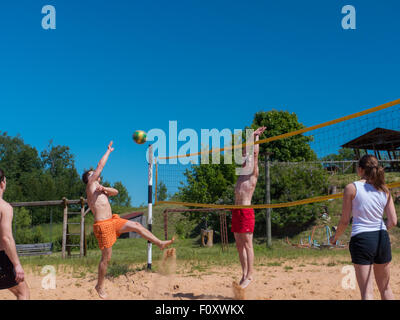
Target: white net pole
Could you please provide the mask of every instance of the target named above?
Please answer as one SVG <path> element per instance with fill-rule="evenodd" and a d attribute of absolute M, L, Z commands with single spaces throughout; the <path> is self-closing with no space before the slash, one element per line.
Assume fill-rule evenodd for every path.
<path fill-rule="evenodd" d="M 149 158 L 148 169 L 148 219 L 147 223 L 149 232 L 152 232 L 152 200 L 153 168 L 153 149 L 151 144 L 149 147 L 148 160 Z M 149 240 L 148 242 L 147 253 L 148 254 L 147 267 L 148 270 L 151 270 L 152 262 L 152 244 Z"/>

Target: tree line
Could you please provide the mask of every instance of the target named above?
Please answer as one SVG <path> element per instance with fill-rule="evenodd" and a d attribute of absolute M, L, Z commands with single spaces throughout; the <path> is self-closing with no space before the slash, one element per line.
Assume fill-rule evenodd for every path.
<path fill-rule="evenodd" d="M 68 146 L 56 145 L 51 140 L 46 149 L 40 152 L 36 148 L 26 144 L 20 134 L 14 137 L 10 136 L 5 132 L 0 132 L 0 167 L 4 170 L 7 180 L 7 189 L 4 195 L 4 199 L 8 202 L 43 201 L 48 200 L 61 200 L 64 196 L 68 199 L 78 199 L 81 197 L 86 197 L 85 190 L 85 186 L 76 168 L 75 161 L 75 157 Z M 111 186 L 120 191 L 117 197 L 110 198 L 110 204 L 117 209 L 131 206 L 131 199 L 126 188 L 121 181 L 115 182 L 112 186 L 110 182 L 104 181 L 104 186 Z M 36 225 L 49 222 L 49 209 L 42 207 L 28 208 L 31 216 L 30 221 L 31 225 Z M 62 222 L 62 209 L 57 207 L 54 211 L 53 222 Z"/>

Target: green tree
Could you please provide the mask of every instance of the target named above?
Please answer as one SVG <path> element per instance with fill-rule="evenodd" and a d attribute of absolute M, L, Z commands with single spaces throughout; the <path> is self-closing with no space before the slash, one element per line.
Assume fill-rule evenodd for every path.
<path fill-rule="evenodd" d="M 329 161 L 340 161 L 353 160 L 355 159 L 355 155 L 353 150 L 348 148 L 341 148 L 338 153 L 339 154 L 330 154 L 322 158 L 322 160 Z"/>
<path fill-rule="evenodd" d="M 168 198 L 167 189 L 166 185 L 162 182 L 164 181 L 160 181 L 157 186 L 157 201 L 164 201 Z"/>
<path fill-rule="evenodd" d="M 201 164 L 193 167 L 185 171 L 184 175 L 187 181 L 185 186 L 180 188 L 180 196 L 183 201 L 201 203 L 219 203 L 228 197 L 226 193 L 229 187 L 232 187 L 236 181 L 235 168 L 235 164 L 227 164 L 222 163 L 218 164 Z M 234 199 L 231 195 L 230 200 Z"/>
<path fill-rule="evenodd" d="M 271 203 L 286 203 L 318 196 L 326 194 L 328 189 L 328 174 L 320 164 L 306 163 L 290 163 L 274 162 L 270 168 L 270 183 Z M 275 236 L 291 236 L 305 230 L 309 225 L 313 223 L 322 209 L 322 203 L 312 203 L 314 204 L 300 205 L 291 207 L 279 208 L 273 208 L 271 216 L 272 231 Z M 263 165 L 260 169 L 260 175 L 255 192 L 253 196 L 253 204 L 261 204 L 265 203 L 265 170 Z M 265 210 L 256 210 L 256 219 L 255 234 L 261 236 L 265 236 Z"/>
<path fill-rule="evenodd" d="M 0 133 L 0 166 L 5 172 L 7 179 L 7 190 L 4 197 L 6 201 L 11 202 L 51 200 L 58 200 L 64 197 L 72 200 L 84 195 L 84 186 L 75 167 L 74 161 L 74 157 L 67 146 L 55 146 L 50 142 L 48 148 L 40 154 L 36 149 L 24 143 L 23 139 L 19 135 L 15 137 L 11 137 L 6 133 Z M 32 214 L 32 224 L 47 223 L 49 219 L 49 214 L 46 208 L 31 208 Z M 61 210 L 55 210 L 54 221 L 62 221 L 62 215 Z"/>
<path fill-rule="evenodd" d="M 234 185 L 236 181 L 235 164 L 224 164 L 222 160 L 220 164 L 202 164 L 193 166 L 184 173 L 186 179 L 186 183 L 180 189 L 176 198 L 181 201 L 199 203 L 226 204 L 233 204 L 234 198 Z M 204 228 L 206 222 L 208 227 L 216 230 L 215 240 L 218 240 L 218 234 L 220 227 L 219 215 L 214 212 L 210 211 L 203 213 L 197 213 L 183 214 L 193 222 L 198 224 L 198 228 L 193 231 L 198 234 L 200 228 Z"/>
<path fill-rule="evenodd" d="M 42 229 L 40 227 L 32 228 L 32 212 L 25 208 L 21 207 L 21 208 L 14 208 L 13 229 L 14 237 L 17 244 L 24 244 L 39 243 L 44 241 L 44 237 Z"/>
<path fill-rule="evenodd" d="M 74 155 L 70 153 L 70 148 L 67 146 L 53 145 L 52 141 L 49 142 L 48 148 L 41 153 L 41 156 L 45 172 L 53 178 L 55 186 L 55 191 L 54 198 L 59 199 L 65 197 L 70 199 L 79 197 L 85 195 L 85 187 L 75 167 Z"/>
<path fill-rule="evenodd" d="M 112 206 L 125 207 L 130 207 L 131 205 L 131 198 L 126 188 L 122 183 L 123 182 L 118 181 L 113 184 L 113 188 L 118 190 L 118 195 L 114 196 L 115 197 L 110 197 L 110 202 Z"/>
<path fill-rule="evenodd" d="M 12 137 L 8 136 L 6 132 L 0 135 L 0 166 L 5 172 L 7 179 L 7 191 L 4 197 L 6 201 L 12 202 L 13 201 L 23 201 L 30 200 L 32 196 L 29 188 L 22 188 L 20 181 L 21 177 L 25 175 L 37 176 L 40 175 L 42 169 L 42 165 L 36 149 L 28 145 L 26 145 L 20 136 Z M 35 181 L 34 189 L 39 187 L 37 182 Z"/>
<path fill-rule="evenodd" d="M 314 138 L 300 134 L 288 138 L 272 141 L 264 144 L 260 144 L 260 155 L 262 156 L 267 152 L 271 152 L 270 161 L 310 161 L 318 159 L 315 153 L 311 148 L 309 144 Z M 251 128 L 256 129 L 259 127 L 264 126 L 267 128 L 260 138 L 260 140 L 280 135 L 305 128 L 305 126 L 299 122 L 296 114 L 283 111 L 272 110 L 267 112 L 261 111 L 255 114 Z"/>

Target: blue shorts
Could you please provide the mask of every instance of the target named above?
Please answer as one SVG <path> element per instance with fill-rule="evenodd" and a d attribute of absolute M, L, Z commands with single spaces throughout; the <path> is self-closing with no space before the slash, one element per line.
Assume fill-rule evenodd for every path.
<path fill-rule="evenodd" d="M 378 230 L 380 231 L 364 232 L 360 233 L 353 236 L 350 241 L 349 247 L 353 265 L 354 264 L 364 265 L 379 264 L 384 264 L 389 262 L 392 260 L 390 239 L 387 230 Z"/>

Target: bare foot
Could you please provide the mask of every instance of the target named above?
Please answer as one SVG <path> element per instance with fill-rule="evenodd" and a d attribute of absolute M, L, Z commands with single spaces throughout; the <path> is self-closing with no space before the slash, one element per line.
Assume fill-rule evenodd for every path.
<path fill-rule="evenodd" d="M 158 247 L 162 250 L 163 250 L 170 245 L 175 241 L 175 240 L 174 236 L 171 240 L 163 241 L 160 242 L 160 244 L 158 244 Z"/>
<path fill-rule="evenodd" d="M 244 289 L 250 285 L 250 284 L 253 280 L 253 278 L 247 278 L 249 279 L 245 279 L 240 285 L 242 289 Z"/>
<path fill-rule="evenodd" d="M 239 283 L 239 285 L 243 285 L 241 284 L 245 281 L 245 277 L 243 275 Z"/>
<path fill-rule="evenodd" d="M 104 289 L 99 287 L 96 285 L 95 289 L 99 295 L 100 298 L 105 300 L 108 299 L 108 295 L 107 294 L 104 290 Z"/>

